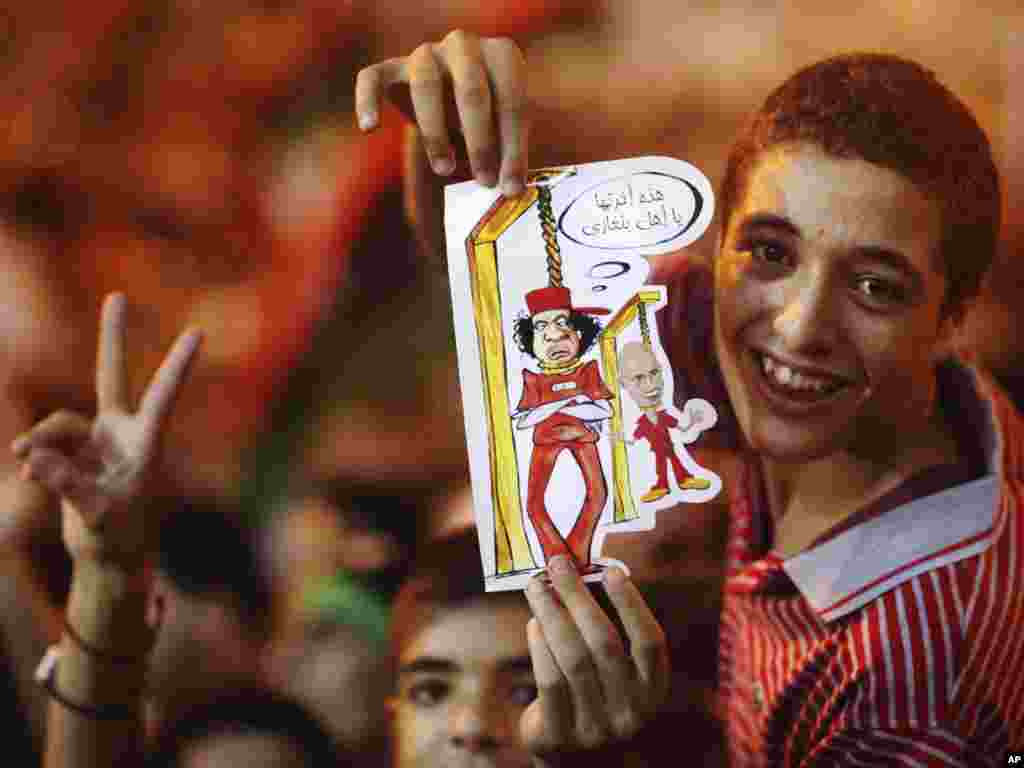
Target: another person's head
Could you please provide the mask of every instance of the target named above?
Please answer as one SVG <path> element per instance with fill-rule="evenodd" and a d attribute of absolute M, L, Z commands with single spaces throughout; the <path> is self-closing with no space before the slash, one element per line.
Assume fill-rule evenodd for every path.
<path fill-rule="evenodd" d="M 248 768 L 340 768 L 355 764 L 339 751 L 320 722 L 302 706 L 291 699 L 263 688 L 249 688 L 228 692 L 194 708 L 172 723 L 163 736 L 149 763 L 152 768 L 234 768 L 239 765 Z"/>
<path fill-rule="evenodd" d="M 637 405 L 643 409 L 657 408 L 662 404 L 664 392 L 664 381 L 663 370 L 652 349 L 642 342 L 627 342 L 619 352 L 619 373 L 623 386 Z"/>
<path fill-rule="evenodd" d="M 515 768 L 531 766 L 531 758 L 520 739 L 519 720 L 536 693 L 525 628 L 532 614 L 521 592 L 485 593 L 476 533 L 468 529 L 424 546 L 424 554 L 396 598 L 392 621 L 392 645 L 396 671 L 396 690 L 389 703 L 392 728 L 394 764 L 398 768 L 427 768 L 455 766 Z"/>
<path fill-rule="evenodd" d="M 157 630 L 147 678 L 147 692 L 159 711 L 169 716 L 227 686 L 250 683 L 261 678 L 262 653 L 270 635 L 270 592 L 264 570 L 253 545 L 252 535 L 238 520 L 238 511 L 215 501 L 192 499 L 168 499 L 163 517 L 155 575 L 148 608 L 148 622 Z"/>
<path fill-rule="evenodd" d="M 536 358 L 542 366 L 559 367 L 570 365 L 588 350 L 600 333 L 600 325 L 590 314 L 606 314 L 607 310 L 596 308 L 576 308 L 572 306 L 569 289 L 549 287 L 530 291 L 526 297 L 529 315 L 517 319 L 514 328 L 515 339 L 520 350 Z"/>
<path fill-rule="evenodd" d="M 722 238 L 716 261 L 715 348 L 731 400 L 746 439 L 758 452 L 783 460 L 810 460 L 841 450 L 876 452 L 883 444 L 896 451 L 934 417 L 935 365 L 951 351 L 953 333 L 969 301 L 976 295 L 996 250 L 1000 216 L 999 180 L 987 138 L 968 109 L 925 68 L 897 57 L 868 54 L 835 57 L 800 71 L 774 91 L 746 127 L 731 151 L 720 195 Z"/>

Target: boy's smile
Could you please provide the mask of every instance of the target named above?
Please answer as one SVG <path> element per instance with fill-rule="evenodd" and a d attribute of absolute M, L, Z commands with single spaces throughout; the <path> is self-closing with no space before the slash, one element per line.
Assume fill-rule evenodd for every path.
<path fill-rule="evenodd" d="M 946 279 L 937 269 L 941 221 L 938 208 L 901 174 L 859 159 L 832 157 L 811 143 L 781 145 L 764 153 L 750 170 L 743 195 L 737 200 L 716 264 L 716 349 L 734 408 L 748 442 L 759 452 L 779 460 L 821 459 L 836 450 L 876 453 L 883 439 L 886 451 L 930 420 L 934 385 L 933 365 L 944 351 L 951 325 L 941 315 Z"/>

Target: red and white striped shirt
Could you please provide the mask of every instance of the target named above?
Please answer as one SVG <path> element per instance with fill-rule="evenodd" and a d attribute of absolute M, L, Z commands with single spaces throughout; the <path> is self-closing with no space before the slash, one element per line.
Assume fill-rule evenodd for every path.
<path fill-rule="evenodd" d="M 979 478 L 905 501 L 898 500 L 899 489 L 873 514 L 864 514 L 785 561 L 770 551 L 770 519 L 753 472 L 734 494 L 720 645 L 720 694 L 730 755 L 734 766 L 967 766 L 1005 764 L 1008 749 L 1024 749 L 1024 439 L 1024 421 L 995 383 L 971 368 L 952 366 L 942 369 L 942 400 L 964 423 L 958 431 L 962 445 L 973 444 L 988 470 Z"/>

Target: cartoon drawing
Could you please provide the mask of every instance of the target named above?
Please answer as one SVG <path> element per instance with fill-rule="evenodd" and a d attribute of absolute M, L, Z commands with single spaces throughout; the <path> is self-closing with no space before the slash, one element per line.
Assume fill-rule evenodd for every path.
<path fill-rule="evenodd" d="M 681 446 L 715 422 L 714 408 L 698 413 L 657 407 L 650 411 L 651 435 L 644 438 L 632 393 L 619 371 L 632 369 L 636 341 L 643 340 L 658 360 L 666 361 L 657 333 L 647 326 L 647 317 L 666 304 L 664 287 L 645 285 L 650 266 L 645 257 L 688 245 L 706 229 L 712 216 L 713 192 L 705 177 L 691 165 L 669 158 L 637 158 L 539 170 L 528 173 L 526 192 L 512 199 L 470 182 L 446 186 L 446 225 L 456 341 L 476 520 L 488 590 L 520 589 L 556 555 L 570 555 L 588 580 L 595 580 L 610 561 L 600 555 L 604 536 L 611 530 L 650 530 L 661 506 L 632 491 L 632 486 L 656 487 L 654 466 L 664 464 L 665 486 L 670 463 L 677 483 L 688 490 L 665 493 L 663 502 L 702 503 L 720 491 L 720 478 L 696 464 Z M 672 403 L 672 372 L 665 367 L 660 396 Z M 645 438 L 647 450 L 627 447 Z"/>
<path fill-rule="evenodd" d="M 686 403 L 682 423 L 665 408 L 663 401 L 665 384 L 663 369 L 649 345 L 638 340 L 624 344 L 619 355 L 619 368 L 622 384 L 641 411 L 633 435 L 634 439 L 646 441 L 654 455 L 657 481 L 639 500 L 646 503 L 657 501 L 670 493 L 668 481 L 668 467 L 670 463 L 676 481 L 680 490 L 706 490 L 712 485 L 709 479 L 692 475 L 678 458 L 669 430 L 678 430 L 684 443 L 692 443 L 702 431 L 714 425 L 716 414 L 712 406 L 704 400 L 692 399 Z M 624 440 L 630 445 L 635 441 Z"/>
<path fill-rule="evenodd" d="M 597 338 L 601 327 L 590 315 L 610 314 L 607 308 L 573 307 L 569 289 L 557 285 L 532 291 L 525 296 L 530 316 L 517 320 L 515 334 L 520 350 L 536 358 L 541 372 L 523 369 L 523 394 L 514 416 L 518 429 L 533 428 L 533 447 L 530 460 L 527 497 L 527 513 L 540 543 L 546 561 L 556 554 L 571 554 L 584 574 L 599 571 L 601 566 L 591 562 L 591 547 L 595 531 L 607 500 L 607 487 L 600 457 L 596 446 L 603 422 L 611 417 L 611 410 L 606 401 L 614 397 L 602 380 L 596 361 L 584 362 L 581 358 Z M 569 534 L 563 538 L 553 522 L 546 506 L 545 496 L 557 458 L 564 450 L 570 453 L 584 476 L 585 492 L 579 514 Z"/>

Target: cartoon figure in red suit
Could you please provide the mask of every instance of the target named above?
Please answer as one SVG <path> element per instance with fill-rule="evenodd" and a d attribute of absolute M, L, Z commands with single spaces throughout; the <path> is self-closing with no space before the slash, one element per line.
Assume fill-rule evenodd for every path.
<path fill-rule="evenodd" d="M 645 440 L 654 454 L 656 470 L 656 484 L 640 498 L 642 502 L 652 502 L 669 495 L 668 476 L 668 465 L 671 464 L 676 481 L 681 490 L 707 490 L 711 484 L 708 479 L 691 475 L 685 468 L 676 454 L 669 430 L 676 429 L 688 437 L 712 426 L 716 415 L 710 405 L 700 399 L 688 401 L 683 417 L 686 423 L 682 424 L 663 407 L 664 377 L 660 363 L 648 345 L 641 342 L 630 342 L 622 346 L 619 356 L 620 378 L 624 387 L 641 410 L 633 436 L 637 440 Z"/>
<path fill-rule="evenodd" d="M 600 332 L 600 324 L 590 315 L 609 314 L 607 309 L 572 307 L 569 289 L 553 286 L 532 291 L 525 295 L 529 316 L 517 319 L 514 334 L 519 348 L 537 359 L 541 372 L 523 370 L 523 394 L 514 416 L 518 429 L 533 428 L 533 446 L 528 479 L 527 512 L 547 560 L 558 554 L 569 554 L 575 559 L 581 573 L 594 573 L 601 567 L 591 562 L 591 543 L 607 499 L 607 487 L 597 447 L 603 421 L 611 417 L 610 399 L 614 396 L 602 381 L 596 361 L 582 362 L 581 357 L 594 342 Z M 569 451 L 582 472 L 586 491 L 579 514 L 569 534 L 564 539 L 554 524 L 545 504 L 545 495 L 557 458 L 564 451 Z"/>

